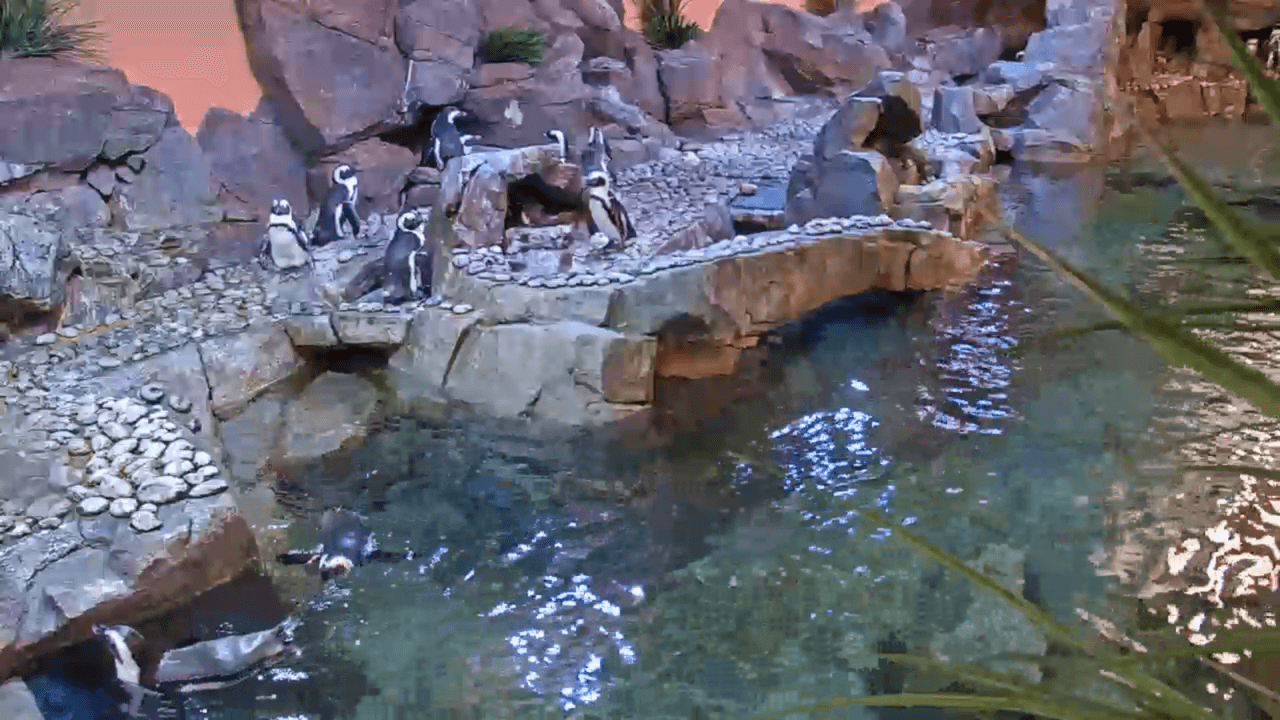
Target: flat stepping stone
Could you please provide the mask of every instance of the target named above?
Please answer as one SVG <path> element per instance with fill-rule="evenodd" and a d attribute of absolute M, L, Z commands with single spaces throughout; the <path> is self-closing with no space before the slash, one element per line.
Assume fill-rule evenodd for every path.
<path fill-rule="evenodd" d="M 158 385 L 154 384 L 147 384 L 142 387 L 139 392 L 139 396 L 143 401 L 153 405 L 162 402 L 165 396 L 165 390 Z"/>
<path fill-rule="evenodd" d="M 163 525 L 153 510 L 138 510 L 131 515 L 130 522 L 130 526 L 136 531 L 141 533 L 150 532 L 158 529 Z"/>
<path fill-rule="evenodd" d="M 170 408 L 179 413 L 188 413 L 192 408 L 192 402 L 184 397 L 173 395 L 169 395 L 168 402 Z"/>
<path fill-rule="evenodd" d="M 90 517 L 99 515 L 108 509 L 110 502 L 102 497 L 93 496 L 81 500 L 77 508 L 80 515 Z"/>
<path fill-rule="evenodd" d="M 193 498 L 201 498 L 211 496 L 226 491 L 228 487 L 227 483 L 220 478 L 211 478 L 193 487 L 187 494 Z"/>

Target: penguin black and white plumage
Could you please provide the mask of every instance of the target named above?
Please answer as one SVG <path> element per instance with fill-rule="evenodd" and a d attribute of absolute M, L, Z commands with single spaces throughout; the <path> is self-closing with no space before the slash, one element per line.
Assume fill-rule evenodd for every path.
<path fill-rule="evenodd" d="M 312 247 L 321 247 L 337 240 L 341 237 L 341 229 L 344 222 L 350 226 L 353 237 L 359 234 L 361 222 L 355 208 L 358 195 L 358 180 L 357 171 L 349 165 L 343 164 L 336 167 L 332 175 L 333 183 L 321 208 L 312 239 Z"/>
<path fill-rule="evenodd" d="M 348 510 L 332 509 L 326 511 L 321 518 L 321 543 L 311 551 L 294 551 L 278 555 L 276 560 L 286 565 L 302 564 L 317 567 L 323 580 L 347 575 L 355 566 L 375 561 L 396 561 L 406 558 L 404 554 L 390 553 L 379 550 L 376 539 L 365 518 L 359 514 Z"/>
<path fill-rule="evenodd" d="M 446 106 L 438 112 L 431 124 L 429 141 L 424 150 L 424 164 L 443 171 L 451 159 L 471 153 L 470 143 L 476 136 L 462 133 L 456 122 L 468 114 L 454 106 Z"/>
<path fill-rule="evenodd" d="M 274 627 L 258 632 L 212 639 L 176 648 L 164 653 L 154 669 L 154 683 L 165 692 L 183 694 L 223 688 L 241 682 L 264 668 L 301 654 L 294 644 L 294 633 L 301 621 L 295 616 L 290 616 Z"/>
<path fill-rule="evenodd" d="M 602 174 L 611 186 L 616 184 L 616 177 L 613 171 L 611 149 L 603 132 L 598 127 L 589 127 L 588 140 L 580 155 L 580 165 L 584 180 L 584 184 L 590 186 L 592 178 Z"/>
<path fill-rule="evenodd" d="M 110 655 L 114 668 L 113 678 L 110 683 L 111 688 L 122 701 L 118 707 L 121 717 L 174 720 L 185 718 L 185 708 L 182 700 L 143 685 L 143 679 L 145 674 L 138 660 L 144 640 L 137 631 L 126 625 L 96 625 L 92 628 L 96 639 Z"/>
<path fill-rule="evenodd" d="M 290 204 L 286 199 L 276 199 L 272 204 L 266 235 L 259 255 L 264 259 L 269 258 L 277 270 L 293 270 L 310 263 L 310 249 L 308 239 L 294 218 Z"/>
<path fill-rule="evenodd" d="M 550 129 L 545 132 L 545 136 L 557 145 L 560 163 L 568 162 L 569 155 L 567 138 L 564 132 L 558 129 Z"/>
<path fill-rule="evenodd" d="M 598 234 L 602 234 L 607 240 L 603 247 L 621 248 L 626 242 L 635 238 L 637 234 L 626 209 L 608 181 L 607 175 L 597 174 L 589 178 L 586 193 L 588 217 L 588 228 L 593 238 Z"/>
<path fill-rule="evenodd" d="M 394 304 L 418 298 L 422 293 L 431 294 L 432 251 L 427 246 L 423 218 L 416 210 L 410 210 L 400 214 L 397 220 L 397 229 L 386 249 L 384 256 L 383 296 L 385 302 Z"/>

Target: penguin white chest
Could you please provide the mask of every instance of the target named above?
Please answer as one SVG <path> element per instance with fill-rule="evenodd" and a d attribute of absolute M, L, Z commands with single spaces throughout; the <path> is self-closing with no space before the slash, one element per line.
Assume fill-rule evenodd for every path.
<path fill-rule="evenodd" d="M 273 226 L 268 229 L 268 238 L 272 259 L 278 269 L 290 269 L 302 266 L 307 262 L 307 253 L 300 245 L 296 237 L 289 228 L 280 226 Z"/>
<path fill-rule="evenodd" d="M 606 203 L 594 195 L 589 202 L 591 216 L 595 226 L 612 240 L 616 242 L 621 240 L 621 233 L 610 214 Z"/>

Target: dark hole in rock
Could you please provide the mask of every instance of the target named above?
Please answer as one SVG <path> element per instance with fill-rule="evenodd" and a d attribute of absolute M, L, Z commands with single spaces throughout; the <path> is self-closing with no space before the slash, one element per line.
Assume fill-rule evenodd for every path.
<path fill-rule="evenodd" d="M 1160 22 L 1161 33 L 1158 48 L 1161 53 L 1167 55 L 1181 55 L 1194 59 L 1196 48 L 1196 37 L 1200 25 L 1199 21 L 1178 19 L 1173 19 Z"/>
<path fill-rule="evenodd" d="M 998 57 L 998 60 L 1005 61 L 1019 61 L 1019 54 L 1025 50 L 1025 44 L 1021 46 L 1012 46 L 1004 48 Z"/>
<path fill-rule="evenodd" d="M 1248 46 L 1249 41 L 1256 40 L 1257 42 L 1254 54 L 1256 59 L 1265 60 L 1268 51 L 1267 42 L 1271 34 L 1277 26 L 1269 26 L 1255 30 L 1240 31 L 1239 35 L 1242 41 Z"/>
<path fill-rule="evenodd" d="M 182 243 L 181 239 L 172 235 L 167 235 L 162 238 L 159 244 L 159 249 L 164 252 L 171 253 L 178 251 L 181 247 Z"/>
<path fill-rule="evenodd" d="M 406 148 L 420 154 L 430 138 L 430 124 L 435 114 L 434 109 L 410 109 L 408 117 L 409 124 L 382 133 L 378 137 L 385 142 Z"/>
<path fill-rule="evenodd" d="M 997 149 L 995 152 L 994 161 L 997 164 L 1005 165 L 1014 163 L 1014 156 L 1010 150 Z"/>
<path fill-rule="evenodd" d="M 784 223 L 770 223 L 762 222 L 760 218 L 744 219 L 739 219 L 735 218 L 733 224 L 733 229 L 736 234 L 747 235 L 778 229 L 784 226 Z"/>
<path fill-rule="evenodd" d="M 342 345 L 334 347 L 298 347 L 297 351 L 307 364 L 308 371 L 315 377 L 326 372 L 361 375 L 386 368 L 390 358 L 396 352 L 397 347 L 365 345 L 355 346 Z"/>
<path fill-rule="evenodd" d="M 977 73 L 967 73 L 953 76 L 954 82 L 958 85 L 964 85 L 977 78 Z"/>
<path fill-rule="evenodd" d="M 1025 120 L 1027 109 L 1032 101 L 1040 94 L 1043 88 L 1039 85 L 1015 94 L 1002 109 L 994 113 L 984 114 L 979 116 L 983 123 L 990 127 L 1000 129 L 1016 127 L 1021 125 Z"/>
<path fill-rule="evenodd" d="M 508 201 L 504 229 L 509 229 L 527 226 L 524 215 L 528 216 L 528 226 L 556 224 L 555 217 L 562 213 L 583 211 L 584 207 L 581 195 L 567 190 L 549 182 L 540 175 L 530 175 L 508 183 L 507 192 Z"/>
<path fill-rule="evenodd" d="M 39 334 L 54 329 L 62 308 L 44 306 L 25 298 L 18 298 L 0 293 L 0 327 L 0 342 L 5 341 L 8 335 Z"/>
<path fill-rule="evenodd" d="M 701 339 L 710 336 L 711 329 L 704 320 L 687 313 L 683 313 L 665 322 L 655 334 L 662 341 L 684 341 Z"/>

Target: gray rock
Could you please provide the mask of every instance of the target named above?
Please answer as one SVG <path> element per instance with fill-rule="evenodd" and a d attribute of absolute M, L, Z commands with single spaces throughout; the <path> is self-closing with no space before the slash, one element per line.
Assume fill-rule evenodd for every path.
<path fill-rule="evenodd" d="M 101 496 L 91 496 L 85 498 L 79 502 L 77 509 L 80 515 L 90 517 L 99 515 L 107 510 L 111 502 Z"/>
<path fill-rule="evenodd" d="M 31 692 L 21 678 L 15 678 L 0 684 L 0 716 L 8 720 L 43 720 L 43 716 Z"/>
<path fill-rule="evenodd" d="M 332 324 L 338 339 L 345 345 L 382 345 L 399 346 L 404 340 L 408 325 L 408 318 L 393 315 L 358 313 L 339 313 L 334 314 Z"/>
<path fill-rule="evenodd" d="M 97 481 L 96 490 L 103 496 L 109 499 L 119 499 L 131 497 L 134 491 L 132 486 L 126 481 L 116 476 L 109 475 Z"/>
<path fill-rule="evenodd" d="M 932 125 L 941 132 L 970 134 L 980 132 L 984 126 L 975 111 L 973 88 L 968 86 L 961 87 L 941 87 L 935 90 L 932 112 Z"/>
<path fill-rule="evenodd" d="M 199 225 L 221 219 L 221 211 L 216 207 L 209 163 L 199 146 L 186 130 L 176 124 L 165 128 L 158 142 L 143 154 L 146 164 L 144 172 L 132 183 L 120 186 L 117 190 L 122 199 L 122 216 L 125 227 L 133 231 L 188 225 Z"/>
<path fill-rule="evenodd" d="M 200 354 L 211 389 L 211 407 L 215 416 L 225 419 L 233 415 L 252 399 L 299 369 L 302 364 L 284 330 L 272 325 L 255 327 L 243 333 L 204 340 L 200 347 Z"/>
<path fill-rule="evenodd" d="M 61 517 L 71 510 L 71 502 L 59 495 L 51 494 L 43 497 L 31 504 L 26 510 L 26 515 L 37 520 L 50 517 Z"/>
<path fill-rule="evenodd" d="M 118 518 L 124 518 L 129 517 L 137 511 L 138 503 L 134 498 L 125 497 L 116 499 L 111 502 L 108 510 L 111 516 Z"/>
<path fill-rule="evenodd" d="M 66 278 L 72 269 L 68 261 L 70 253 L 66 232 L 60 227 L 57 216 L 51 217 L 16 212 L 0 212 L 0 295 L 31 303 L 34 310 L 45 311 L 65 301 Z"/>
<path fill-rule="evenodd" d="M 1057 83 L 1048 87 L 1031 102 L 1027 109 L 1026 127 L 1051 131 L 1060 136 L 1069 137 L 1079 145 L 1093 148 L 1097 141 L 1098 124 L 1095 116 L 1101 109 L 1100 101 L 1092 90 L 1067 87 Z"/>
<path fill-rule="evenodd" d="M 202 498 L 211 496 L 223 492 L 228 489 L 227 483 L 223 480 L 219 478 L 211 478 L 191 488 L 188 494 L 193 498 Z"/>
<path fill-rule="evenodd" d="M 186 489 L 186 484 L 177 477 L 163 476 L 144 482 L 137 490 L 136 497 L 140 502 L 162 505 L 176 501 Z"/>
<path fill-rule="evenodd" d="M 365 436 L 378 403 L 378 391 L 371 383 L 356 375 L 326 372 L 311 383 L 289 406 L 286 412 L 285 435 L 282 443 L 283 459 L 287 462 L 296 462 L 321 457 L 349 445 Z M 217 471 L 211 465 L 196 472 Z"/>
<path fill-rule="evenodd" d="M 983 72 L 982 77 L 984 81 L 992 84 L 1009 86 L 1016 92 L 1022 92 L 1040 85 L 1045 81 L 1044 74 L 1035 66 L 1025 62 L 1003 61 L 997 61 L 986 68 Z"/>
<path fill-rule="evenodd" d="M 147 384 L 142 387 L 139 392 L 139 397 L 145 402 L 152 404 L 157 404 L 163 401 L 165 396 L 165 392 L 163 388 L 154 384 Z"/>
<path fill-rule="evenodd" d="M 150 532 L 159 529 L 163 524 L 152 510 L 138 510 L 131 515 L 130 525 L 136 532 Z"/>
<path fill-rule="evenodd" d="M 187 413 L 191 411 L 192 407 L 192 402 L 184 397 L 170 394 L 168 400 L 168 404 L 170 408 L 179 413 Z"/>
<path fill-rule="evenodd" d="M 842 151 L 860 151 L 867 138 L 875 127 L 880 117 L 880 102 L 877 98 L 855 96 L 848 98 L 820 131 L 814 143 L 814 157 L 829 161 Z"/>

